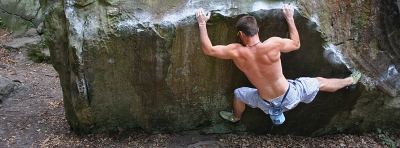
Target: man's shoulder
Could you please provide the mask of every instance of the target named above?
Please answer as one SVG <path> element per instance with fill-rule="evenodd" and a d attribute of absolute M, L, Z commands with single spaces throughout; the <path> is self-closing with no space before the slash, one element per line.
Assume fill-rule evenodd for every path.
<path fill-rule="evenodd" d="M 229 46 L 235 48 L 243 47 L 243 45 L 238 43 L 232 43 L 227 46 Z"/>
<path fill-rule="evenodd" d="M 263 48 L 272 49 L 276 49 L 278 48 L 280 44 L 279 45 L 279 40 L 283 39 L 279 37 L 271 37 L 269 38 L 263 42 L 262 41 Z"/>
<path fill-rule="evenodd" d="M 237 43 L 232 43 L 227 46 L 229 50 L 234 51 L 239 51 L 243 50 L 245 46 L 241 45 L 243 44 Z"/>
<path fill-rule="evenodd" d="M 281 37 L 277 37 L 273 36 L 275 37 L 271 37 L 264 41 L 265 42 L 275 41 L 283 39 Z"/>

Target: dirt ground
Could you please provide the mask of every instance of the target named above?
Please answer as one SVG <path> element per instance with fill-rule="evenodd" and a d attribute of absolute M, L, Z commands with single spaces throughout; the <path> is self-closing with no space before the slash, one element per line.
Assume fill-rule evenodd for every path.
<path fill-rule="evenodd" d="M 365 133 L 358 135 L 348 135 L 344 134 L 319 137 L 305 137 L 289 135 L 266 135 L 236 134 L 232 133 L 228 134 L 196 135 L 166 134 L 151 135 L 144 132 L 139 129 L 133 129 L 98 133 L 86 135 L 78 135 L 71 131 L 69 126 L 65 118 L 60 83 L 57 72 L 54 69 L 51 64 L 41 63 L 34 63 L 26 58 L 26 54 L 22 51 L 0 48 L 0 72 L 1 76 L 11 80 L 19 85 L 18 93 L 12 95 L 7 99 L 0 103 L 0 147 L 179 147 L 287 147 L 388 147 L 388 145 L 382 145 L 383 139 L 386 138 L 399 146 L 399 135 L 393 135 L 387 134 L 380 138 L 378 137 L 378 133 Z M 0 33 L 0 39 L 7 39 L 2 36 L 2 38 Z"/>

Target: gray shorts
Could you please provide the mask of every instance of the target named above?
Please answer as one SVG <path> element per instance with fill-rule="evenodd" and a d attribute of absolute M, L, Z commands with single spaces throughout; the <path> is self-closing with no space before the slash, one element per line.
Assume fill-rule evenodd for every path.
<path fill-rule="evenodd" d="M 288 79 L 290 89 L 287 94 L 286 98 L 282 104 L 284 111 L 290 110 L 296 107 L 300 102 L 309 103 L 313 101 L 319 90 L 319 83 L 316 78 L 302 77 L 295 80 Z M 253 108 L 259 108 L 268 114 L 269 109 L 273 107 L 271 104 L 263 100 L 260 96 L 257 89 L 253 88 L 246 87 L 237 88 L 234 92 L 235 96 L 241 101 Z M 276 106 L 280 106 L 283 98 L 284 94 L 280 96 L 269 101 Z"/>

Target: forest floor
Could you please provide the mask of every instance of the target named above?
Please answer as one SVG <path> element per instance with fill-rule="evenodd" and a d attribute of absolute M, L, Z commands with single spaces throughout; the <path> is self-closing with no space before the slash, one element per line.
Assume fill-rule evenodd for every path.
<path fill-rule="evenodd" d="M 260 135 L 231 133 L 225 134 L 194 135 L 174 134 L 148 134 L 139 129 L 130 129 L 97 133 L 85 135 L 78 135 L 72 131 L 65 118 L 63 103 L 63 97 L 58 74 L 51 64 L 43 63 L 34 63 L 29 60 L 24 52 L 16 49 L 6 49 L 1 47 L 0 52 L 0 76 L 11 80 L 19 85 L 18 93 L 13 94 L 0 104 L 0 147 L 179 147 L 288 147 L 389 147 L 391 141 L 395 146 L 399 147 L 399 135 L 385 134 L 379 137 L 378 133 L 363 133 L 358 135 L 342 134 L 330 135 L 319 137 L 308 137 L 289 135 Z M 7 37 L 2 35 L 0 30 L 0 40 L 10 40 Z M 383 145 L 385 141 L 389 143 Z"/>

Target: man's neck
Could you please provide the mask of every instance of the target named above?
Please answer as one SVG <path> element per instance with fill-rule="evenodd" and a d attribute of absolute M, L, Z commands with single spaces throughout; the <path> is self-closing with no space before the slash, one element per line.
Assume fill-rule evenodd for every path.
<path fill-rule="evenodd" d="M 245 46 L 247 47 L 251 47 L 256 45 L 261 42 L 259 38 L 256 38 L 252 37 L 250 38 L 245 42 Z"/>
<path fill-rule="evenodd" d="M 256 45 L 261 42 L 260 41 L 258 34 L 255 35 L 251 37 L 245 37 L 245 41 L 242 42 L 244 43 L 246 47 L 251 47 Z"/>

